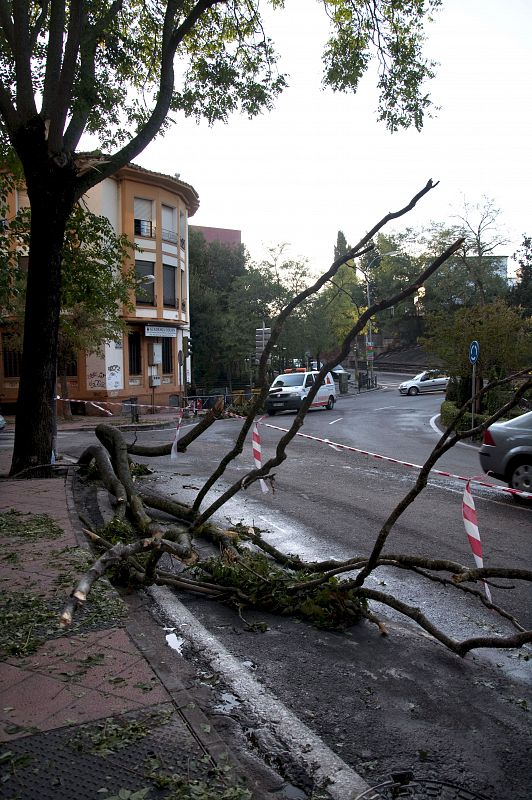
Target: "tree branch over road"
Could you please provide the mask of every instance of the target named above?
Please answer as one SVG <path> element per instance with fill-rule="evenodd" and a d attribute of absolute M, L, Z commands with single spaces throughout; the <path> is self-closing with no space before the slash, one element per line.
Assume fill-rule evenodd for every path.
<path fill-rule="evenodd" d="M 342 629 L 366 619 L 375 624 L 384 635 L 387 629 L 368 603 L 378 603 L 401 613 L 457 655 L 463 656 L 472 649 L 484 647 L 519 647 L 532 641 L 532 634 L 502 607 L 486 600 L 477 586 L 492 579 L 532 582 L 532 571 L 509 568 L 503 565 L 473 570 L 459 563 L 437 557 L 425 558 L 406 553 L 387 553 L 383 551 L 398 519 L 426 487 L 429 474 L 440 457 L 461 440 L 475 435 L 519 404 L 532 387 L 532 381 L 525 371 L 488 384 L 478 394 L 518 380 L 509 400 L 484 423 L 464 432 L 455 429 L 467 411 L 468 403 L 458 410 L 452 424 L 445 430 L 417 476 L 413 486 L 383 522 L 368 553 L 358 553 L 343 561 L 306 562 L 298 555 L 288 555 L 271 545 L 257 530 L 240 525 L 226 530 L 212 522 L 212 516 L 240 491 L 261 478 L 272 478 L 272 470 L 288 458 L 287 448 L 300 429 L 319 386 L 316 381 L 290 427 L 277 444 L 275 456 L 258 469 L 250 470 L 202 511 L 201 503 L 232 461 L 242 452 L 243 446 L 260 410 L 267 392 L 266 362 L 290 314 L 310 295 L 320 290 L 346 260 L 345 256 L 340 258 L 310 287 L 301 292 L 284 307 L 272 325 L 272 336 L 260 359 L 261 390 L 242 423 L 236 442 L 198 491 L 192 503 L 144 490 L 132 479 L 130 455 L 146 457 L 168 455 L 172 446 L 144 447 L 135 442 L 128 445 L 121 431 L 103 423 L 95 431 L 101 446 L 91 445 L 80 458 L 80 465 L 95 464 L 115 504 L 115 518 L 108 527 L 112 534 L 121 533 L 120 542 L 112 542 L 105 528 L 90 537 L 102 554 L 77 584 L 62 616 L 63 624 L 67 624 L 79 603 L 84 602 L 94 581 L 118 564 L 126 569 L 128 585 L 170 585 L 177 591 L 194 592 L 235 605 L 239 610 L 246 606 L 281 614 L 294 614 L 320 627 Z M 517 631 L 507 635 L 470 638 L 458 642 L 420 611 L 392 594 L 371 589 L 367 580 L 381 567 L 415 575 L 428 585 L 440 584 L 493 611 Z M 328 371 L 345 357 L 357 335 L 376 312 L 390 307 L 414 293 L 462 244 L 461 238 L 434 259 L 405 289 L 370 306 L 349 330 L 342 343 L 339 355 L 320 368 L 318 380 L 324 380 Z M 179 441 L 178 450 L 201 445 L 201 435 L 223 414 L 220 404 Z M 370 241 L 368 234 L 347 254 L 347 261 L 367 250 Z M 406 213 L 415 200 L 433 188 L 430 181 L 400 213 Z M 372 230 L 372 234 L 396 215 L 389 213 Z M 199 545 L 205 539 L 212 545 L 210 558 Z"/>

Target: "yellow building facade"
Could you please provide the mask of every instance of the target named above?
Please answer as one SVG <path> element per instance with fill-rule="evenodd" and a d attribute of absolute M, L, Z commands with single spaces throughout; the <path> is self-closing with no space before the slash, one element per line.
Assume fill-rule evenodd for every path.
<path fill-rule="evenodd" d="M 152 172 L 134 165 L 128 165 L 96 186 L 83 198 L 84 204 L 90 211 L 108 218 L 117 234 L 125 234 L 138 248 L 133 255 L 137 274 L 143 281 L 135 299 L 134 312 L 122 310 L 129 329 L 119 341 L 104 343 L 102 354 L 80 353 L 68 368 L 68 393 L 74 412 L 89 413 L 96 408 L 91 403 L 109 403 L 110 410 L 132 402 L 147 406 L 177 406 L 186 395 L 186 386 L 190 379 L 190 360 L 185 353 L 190 331 L 188 244 L 188 220 L 199 208 L 199 198 L 193 187 L 175 177 Z M 18 392 L 20 355 L 11 347 L 8 328 L 0 332 L 2 339 L 0 351 L 0 403 L 6 408 L 14 407 Z M 17 192 L 12 204 L 13 213 L 28 202 L 24 192 Z"/>

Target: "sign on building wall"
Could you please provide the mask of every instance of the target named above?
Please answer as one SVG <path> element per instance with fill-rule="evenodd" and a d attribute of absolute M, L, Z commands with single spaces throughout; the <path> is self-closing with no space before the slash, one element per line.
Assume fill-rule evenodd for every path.
<path fill-rule="evenodd" d="M 123 346 L 121 341 L 119 342 L 111 342 L 105 345 L 106 388 L 109 390 L 120 390 L 124 388 L 123 365 Z"/>
<path fill-rule="evenodd" d="M 177 338 L 177 329 L 172 327 L 159 326 L 149 325 L 145 325 L 145 337 L 160 337 Z"/>

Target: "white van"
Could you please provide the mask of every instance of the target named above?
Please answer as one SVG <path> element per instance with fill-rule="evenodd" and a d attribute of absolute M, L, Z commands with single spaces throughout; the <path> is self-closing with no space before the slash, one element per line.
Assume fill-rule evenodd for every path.
<path fill-rule="evenodd" d="M 271 416 L 278 412 L 290 410 L 295 411 L 299 410 L 310 389 L 314 384 L 318 375 L 318 371 L 308 371 L 303 368 L 288 369 L 276 378 L 271 386 L 265 403 L 267 413 Z M 320 387 L 310 407 L 315 408 L 324 408 L 332 411 L 336 398 L 336 392 L 333 377 L 329 371 Z"/>

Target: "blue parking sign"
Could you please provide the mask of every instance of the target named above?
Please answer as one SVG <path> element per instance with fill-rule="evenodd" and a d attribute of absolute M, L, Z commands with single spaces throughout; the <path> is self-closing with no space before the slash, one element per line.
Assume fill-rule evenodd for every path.
<path fill-rule="evenodd" d="M 469 357 L 470 363 L 475 364 L 478 360 L 479 356 L 480 348 L 479 342 L 477 340 L 473 340 L 469 347 Z"/>

